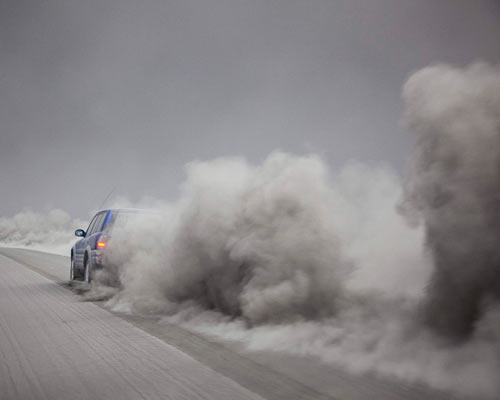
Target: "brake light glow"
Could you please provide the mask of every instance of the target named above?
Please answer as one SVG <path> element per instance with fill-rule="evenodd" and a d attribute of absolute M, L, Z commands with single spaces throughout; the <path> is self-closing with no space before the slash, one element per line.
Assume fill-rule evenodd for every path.
<path fill-rule="evenodd" d="M 97 247 L 100 248 L 105 248 L 107 244 L 106 242 L 102 241 L 98 241 L 97 243 Z"/>

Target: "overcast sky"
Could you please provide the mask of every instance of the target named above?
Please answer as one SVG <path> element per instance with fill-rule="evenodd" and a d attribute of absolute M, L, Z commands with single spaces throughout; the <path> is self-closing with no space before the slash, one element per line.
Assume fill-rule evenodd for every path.
<path fill-rule="evenodd" d="M 196 0 L 159 1 L 117 0 L 0 0 L 0 215 L 10 215 L 23 209 L 44 210 L 57 207 L 85 217 L 90 209 L 97 207 L 112 188 L 135 201 L 144 195 L 171 197 L 176 194 L 186 161 L 240 154 L 257 163 L 275 148 L 300 154 L 313 152 L 321 154 L 334 169 L 351 158 L 373 163 L 388 162 L 401 173 L 413 139 L 399 124 L 402 111 L 400 88 L 411 71 L 441 61 L 464 65 L 476 60 L 500 63 L 500 0 L 457 0 Z"/>

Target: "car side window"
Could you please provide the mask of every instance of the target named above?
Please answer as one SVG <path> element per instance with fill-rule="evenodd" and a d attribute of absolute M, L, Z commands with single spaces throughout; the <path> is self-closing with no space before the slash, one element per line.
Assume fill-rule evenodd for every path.
<path fill-rule="evenodd" d="M 99 214 L 96 214 L 89 225 L 86 232 L 86 236 L 90 236 L 92 233 L 92 231 L 96 223 L 96 221 L 98 218 Z"/>
<path fill-rule="evenodd" d="M 97 232 L 99 228 L 100 224 L 100 221 L 102 221 L 102 213 L 98 213 L 95 217 L 93 223 L 92 223 L 88 233 L 87 236 L 89 236 Z"/>
<path fill-rule="evenodd" d="M 106 212 L 101 212 L 99 215 L 99 217 L 96 222 L 95 226 L 93 228 L 93 233 L 99 232 L 100 231 L 103 224 L 104 220 L 106 216 Z"/>

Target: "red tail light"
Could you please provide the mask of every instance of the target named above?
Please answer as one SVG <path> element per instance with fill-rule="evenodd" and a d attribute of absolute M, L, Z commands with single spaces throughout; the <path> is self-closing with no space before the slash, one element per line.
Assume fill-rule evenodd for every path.
<path fill-rule="evenodd" d="M 97 244 L 97 248 L 102 249 L 106 248 L 108 239 L 107 235 L 103 235 L 98 239 Z"/>

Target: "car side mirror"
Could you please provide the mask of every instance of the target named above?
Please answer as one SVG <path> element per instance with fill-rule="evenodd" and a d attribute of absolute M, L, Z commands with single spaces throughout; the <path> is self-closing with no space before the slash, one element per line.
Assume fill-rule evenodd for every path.
<path fill-rule="evenodd" d="M 75 232 L 75 236 L 81 237 L 85 237 L 86 236 L 86 232 L 82 229 L 77 229 Z"/>

